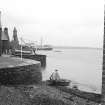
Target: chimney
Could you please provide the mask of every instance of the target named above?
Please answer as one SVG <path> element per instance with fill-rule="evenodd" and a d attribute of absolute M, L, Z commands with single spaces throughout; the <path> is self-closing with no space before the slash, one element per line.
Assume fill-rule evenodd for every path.
<path fill-rule="evenodd" d="M 4 32 L 6 36 L 8 38 L 8 42 L 9 40 L 8 29 L 6 26 L 4 29 Z"/>

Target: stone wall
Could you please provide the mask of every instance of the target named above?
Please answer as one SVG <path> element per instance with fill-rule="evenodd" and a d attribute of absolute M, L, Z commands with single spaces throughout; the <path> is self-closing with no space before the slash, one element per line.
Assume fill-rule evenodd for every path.
<path fill-rule="evenodd" d="M 40 83 L 42 81 L 41 66 L 39 62 L 38 64 L 34 64 L 21 66 L 14 67 L 4 68 L 0 69 L 0 83 L 3 85 L 12 85 L 25 84 L 23 85 L 27 84 L 25 85 L 30 84 Z"/>

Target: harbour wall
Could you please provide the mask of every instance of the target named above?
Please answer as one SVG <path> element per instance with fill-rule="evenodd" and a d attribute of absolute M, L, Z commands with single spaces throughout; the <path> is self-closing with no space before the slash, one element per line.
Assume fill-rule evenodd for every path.
<path fill-rule="evenodd" d="M 25 58 L 34 60 L 42 62 L 41 63 L 41 67 L 46 67 L 46 55 L 36 54 L 35 55 L 29 54 L 22 54 L 22 57 Z M 17 56 L 21 57 L 21 54 L 19 53 L 14 55 Z"/>

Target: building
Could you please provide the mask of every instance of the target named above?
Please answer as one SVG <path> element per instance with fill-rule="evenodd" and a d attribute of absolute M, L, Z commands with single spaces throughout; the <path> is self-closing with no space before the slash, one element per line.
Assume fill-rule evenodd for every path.
<path fill-rule="evenodd" d="M 7 54 L 9 52 L 10 44 L 8 32 L 8 28 L 6 27 L 5 26 L 4 31 L 2 30 L 1 19 L 1 10 L 0 12 L 0 56 L 3 54 Z"/>
<path fill-rule="evenodd" d="M 17 30 L 14 26 L 13 33 L 13 40 L 11 41 L 11 45 L 12 49 L 17 49 L 19 45 L 19 43 L 17 35 Z"/>
<path fill-rule="evenodd" d="M 8 28 L 6 27 L 5 26 L 4 31 L 2 31 L 1 39 L 2 43 L 2 54 L 8 54 L 9 53 L 10 43 L 8 32 Z"/>

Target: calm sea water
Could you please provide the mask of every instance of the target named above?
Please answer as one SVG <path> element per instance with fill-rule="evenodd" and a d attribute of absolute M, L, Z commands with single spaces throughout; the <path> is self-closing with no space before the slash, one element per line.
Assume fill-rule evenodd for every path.
<path fill-rule="evenodd" d="M 63 78 L 68 79 L 73 81 L 70 85 L 70 86 L 76 84 L 78 85 L 79 89 L 86 91 L 98 93 L 101 93 L 102 79 L 102 61 L 103 53 L 101 49 L 55 49 L 51 51 L 39 51 L 36 53 L 45 54 L 47 55 L 47 65 L 45 69 L 46 70 L 42 70 L 43 77 L 43 81 L 44 80 L 50 79 L 49 78 L 52 72 L 56 69 L 60 70 L 59 71 L 60 77 Z"/>

